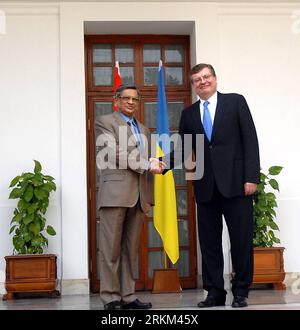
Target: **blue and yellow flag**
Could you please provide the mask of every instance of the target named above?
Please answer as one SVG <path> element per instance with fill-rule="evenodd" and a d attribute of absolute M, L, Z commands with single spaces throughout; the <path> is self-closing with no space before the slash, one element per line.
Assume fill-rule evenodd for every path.
<path fill-rule="evenodd" d="M 163 242 L 164 249 L 170 260 L 174 264 L 178 261 L 179 255 L 178 232 L 176 201 L 175 186 L 174 182 L 173 173 L 170 169 L 165 175 L 155 175 L 155 186 L 154 195 L 155 199 L 154 214 L 154 225 L 160 236 Z M 157 121 L 157 133 L 159 137 L 156 147 L 156 157 L 160 157 L 170 152 L 169 131 L 167 107 L 164 82 L 164 73 L 162 63 L 160 59 L 158 74 L 158 98 Z"/>

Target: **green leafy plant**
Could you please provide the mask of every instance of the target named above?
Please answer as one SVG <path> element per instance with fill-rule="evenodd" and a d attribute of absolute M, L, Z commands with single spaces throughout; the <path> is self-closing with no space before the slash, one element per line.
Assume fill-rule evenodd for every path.
<path fill-rule="evenodd" d="M 279 193 L 279 184 L 273 177 L 279 175 L 283 167 L 279 166 L 273 166 L 269 168 L 267 175 L 260 171 L 260 182 L 258 185 L 256 193 L 255 192 L 253 200 L 254 222 L 254 234 L 253 243 L 254 247 L 272 247 L 276 243 L 280 243 L 280 240 L 275 236 L 274 231 L 279 230 L 279 226 L 275 223 L 276 213 L 275 208 L 277 207 L 276 196 L 271 190 L 277 190 Z"/>
<path fill-rule="evenodd" d="M 19 199 L 17 206 L 14 211 L 14 216 L 11 222 L 10 234 L 14 233 L 13 238 L 13 242 L 14 250 L 19 254 L 41 254 L 48 245 L 48 240 L 44 235 L 45 230 L 50 235 L 54 236 L 56 233 L 53 227 L 49 225 L 46 228 L 46 220 L 45 216 L 49 203 L 49 196 L 51 192 L 56 190 L 56 185 L 54 182 L 55 179 L 51 176 L 42 174 L 42 167 L 39 161 L 34 160 L 35 164 L 34 173 L 27 172 L 17 176 L 12 180 L 9 187 L 13 189 L 9 195 L 9 199 Z"/>

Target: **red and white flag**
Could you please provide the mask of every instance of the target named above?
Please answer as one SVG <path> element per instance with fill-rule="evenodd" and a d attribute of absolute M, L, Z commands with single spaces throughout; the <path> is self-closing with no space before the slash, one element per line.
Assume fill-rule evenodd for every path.
<path fill-rule="evenodd" d="M 116 92 L 116 91 L 121 84 L 122 86 L 122 79 L 120 73 L 119 63 L 117 60 L 115 66 L 114 83 L 114 96 Z M 115 103 L 114 106 L 114 111 L 117 111 L 117 107 Z"/>

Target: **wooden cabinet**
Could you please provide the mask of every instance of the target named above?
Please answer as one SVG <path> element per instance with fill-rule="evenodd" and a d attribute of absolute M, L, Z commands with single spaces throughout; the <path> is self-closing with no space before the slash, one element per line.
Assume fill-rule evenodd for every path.
<path fill-rule="evenodd" d="M 273 247 L 269 248 L 254 248 L 254 272 L 253 283 L 272 283 L 276 289 L 285 289 L 285 284 L 283 283 L 285 276 L 283 257 L 283 253 L 284 249 L 283 247 Z"/>
<path fill-rule="evenodd" d="M 5 286 L 7 294 L 3 296 L 3 300 L 8 300 L 13 299 L 14 293 L 35 292 L 47 292 L 52 296 L 59 296 L 59 292 L 56 290 L 57 282 L 57 276 L 56 255 L 52 254 L 38 254 L 36 255 L 23 255 L 7 256 L 5 257 L 6 263 L 6 277 Z"/>

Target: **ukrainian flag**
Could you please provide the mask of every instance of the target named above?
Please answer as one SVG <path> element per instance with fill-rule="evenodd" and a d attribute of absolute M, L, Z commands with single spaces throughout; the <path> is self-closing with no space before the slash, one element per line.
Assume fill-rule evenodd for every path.
<path fill-rule="evenodd" d="M 155 199 L 154 214 L 154 225 L 160 236 L 163 242 L 164 250 L 173 264 L 175 264 L 179 257 L 178 231 L 175 187 L 172 171 L 168 171 L 165 175 L 155 175 L 155 186 L 154 195 Z M 160 59 L 158 73 L 158 98 L 157 121 L 157 133 L 159 137 L 159 140 L 156 146 L 156 157 L 160 157 L 169 153 L 170 153 L 169 132 L 168 117 L 164 83 L 164 73 L 162 63 Z"/>

